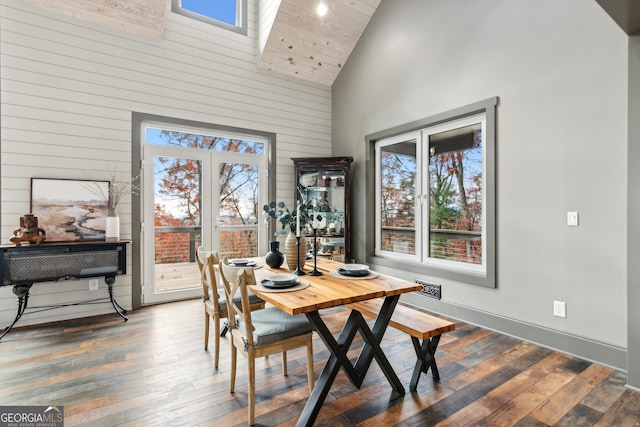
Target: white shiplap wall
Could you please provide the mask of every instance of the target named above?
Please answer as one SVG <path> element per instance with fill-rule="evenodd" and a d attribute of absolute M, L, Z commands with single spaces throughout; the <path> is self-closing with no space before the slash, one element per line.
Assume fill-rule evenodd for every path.
<path fill-rule="evenodd" d="M 86 179 L 85 170 L 96 179 L 109 179 L 108 169 L 130 173 L 132 111 L 277 133 L 277 199 L 290 199 L 293 193 L 291 157 L 331 155 L 331 88 L 274 74 L 257 68 L 258 34 L 258 0 L 249 0 L 249 31 L 247 37 L 171 13 L 167 0 L 163 39 L 155 40 L 137 36 L 43 9 L 19 0 L 0 0 L 1 105 L 0 166 L 0 222 L 2 243 L 7 243 L 21 215 L 29 211 L 30 177 Z M 38 284 L 33 287 L 31 304 L 64 303 L 96 297 L 96 292 L 89 293 L 87 280 L 51 284 Z M 112 312 L 109 305 L 79 306 L 26 315 L 17 326 Z M 8 325 L 15 314 L 15 298 L 10 287 L 0 287 L 0 327 Z M 116 282 L 116 296 L 123 306 L 131 308 L 131 273 Z M 131 205 L 129 199 L 120 207 L 122 237 L 131 238 Z"/>

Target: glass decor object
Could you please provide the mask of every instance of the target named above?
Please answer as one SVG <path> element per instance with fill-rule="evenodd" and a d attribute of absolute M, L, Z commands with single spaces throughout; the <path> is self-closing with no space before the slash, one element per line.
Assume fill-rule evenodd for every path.
<path fill-rule="evenodd" d="M 294 165 L 295 193 L 296 207 L 299 203 L 305 219 L 302 233 L 310 242 L 315 233 L 317 242 L 311 249 L 313 257 L 322 256 L 348 263 L 350 259 L 350 173 L 352 157 L 309 157 L 307 158 L 292 158 Z"/>

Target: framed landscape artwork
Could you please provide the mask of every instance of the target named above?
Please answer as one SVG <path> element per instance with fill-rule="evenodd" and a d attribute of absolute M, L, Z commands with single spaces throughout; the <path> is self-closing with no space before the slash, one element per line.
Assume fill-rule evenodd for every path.
<path fill-rule="evenodd" d="M 108 209 L 109 181 L 103 181 L 37 178 L 31 178 L 31 211 L 38 219 L 38 225 L 46 231 L 46 242 L 82 241 L 105 240 L 105 226 Z"/>

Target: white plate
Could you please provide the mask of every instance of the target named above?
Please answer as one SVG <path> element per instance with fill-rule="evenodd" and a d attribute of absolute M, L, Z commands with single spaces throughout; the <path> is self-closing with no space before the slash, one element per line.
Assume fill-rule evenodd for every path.
<path fill-rule="evenodd" d="M 316 185 L 318 172 L 312 172 L 310 173 L 302 174 L 299 179 L 300 183 L 305 187 L 313 186 Z"/>
<path fill-rule="evenodd" d="M 344 264 L 340 266 L 340 269 L 350 272 L 359 272 L 369 270 L 369 266 L 368 265 L 360 264 Z"/>
<path fill-rule="evenodd" d="M 296 275 L 290 274 L 274 274 L 276 275 L 271 275 L 266 278 L 268 280 L 276 284 L 284 284 L 294 282 L 299 279 Z"/>
<path fill-rule="evenodd" d="M 248 264 L 251 261 L 248 259 L 230 259 L 229 262 L 231 264 L 237 265 L 239 266 Z"/>

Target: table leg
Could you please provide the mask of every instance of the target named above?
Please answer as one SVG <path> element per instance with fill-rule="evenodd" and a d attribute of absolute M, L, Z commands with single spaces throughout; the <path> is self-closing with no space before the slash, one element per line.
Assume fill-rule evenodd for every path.
<path fill-rule="evenodd" d="M 399 297 L 400 296 L 387 297 L 372 329 L 371 330 L 360 312 L 352 310 L 337 340 L 333 336 L 322 319 L 318 311 L 305 314 L 329 350 L 331 355 L 316 384 L 295 426 L 312 426 L 341 366 L 353 385 L 360 388 L 373 358 L 375 358 L 394 390 L 404 395 L 405 390 L 381 348 L 380 343 Z M 359 330 L 365 343 L 354 366 L 347 356 L 351 343 Z"/>
<path fill-rule="evenodd" d="M 17 300 L 17 309 L 16 316 L 11 325 L 7 327 L 0 337 L 0 340 L 8 333 L 21 317 L 26 309 L 28 304 L 29 294 L 32 284 L 27 284 L 25 285 L 14 285 L 13 292 L 16 296 Z"/>
<path fill-rule="evenodd" d="M 356 362 L 355 366 L 357 371 L 366 373 L 374 357 L 393 389 L 402 394 L 406 393 L 404 387 L 395 373 L 384 353 L 380 347 L 380 343 L 391 318 L 396 305 L 399 300 L 399 296 L 385 298 L 383 305 L 377 317 L 372 330 L 366 329 L 363 333 L 363 337 L 367 343 L 363 348 Z M 369 337 L 366 335 L 373 334 Z"/>
<path fill-rule="evenodd" d="M 33 284 L 26 284 L 22 285 L 14 285 L 13 291 L 17 298 L 17 311 L 16 316 L 11 325 L 6 328 L 0 337 L 0 340 L 7 334 L 22 316 L 27 308 L 28 304 L 30 290 Z M 125 316 L 126 311 L 115 299 L 113 285 L 116 280 L 116 276 L 106 276 L 105 281 L 108 286 L 109 299 L 115 311 L 126 321 L 129 319 Z M 99 299 L 69 304 L 46 306 L 37 306 L 31 308 L 40 308 L 46 310 L 54 308 L 64 307 L 74 305 L 95 303 L 98 301 L 104 301 L 104 297 Z"/>
<path fill-rule="evenodd" d="M 410 384 L 410 391 L 415 392 L 417 389 L 417 385 L 422 372 L 427 373 L 429 368 L 431 367 L 434 380 L 439 382 L 440 378 L 439 373 L 436 363 L 435 354 L 441 335 L 437 335 L 437 336 L 424 340 L 421 346 L 418 339 L 412 336 L 412 340 L 417 359 Z"/>

